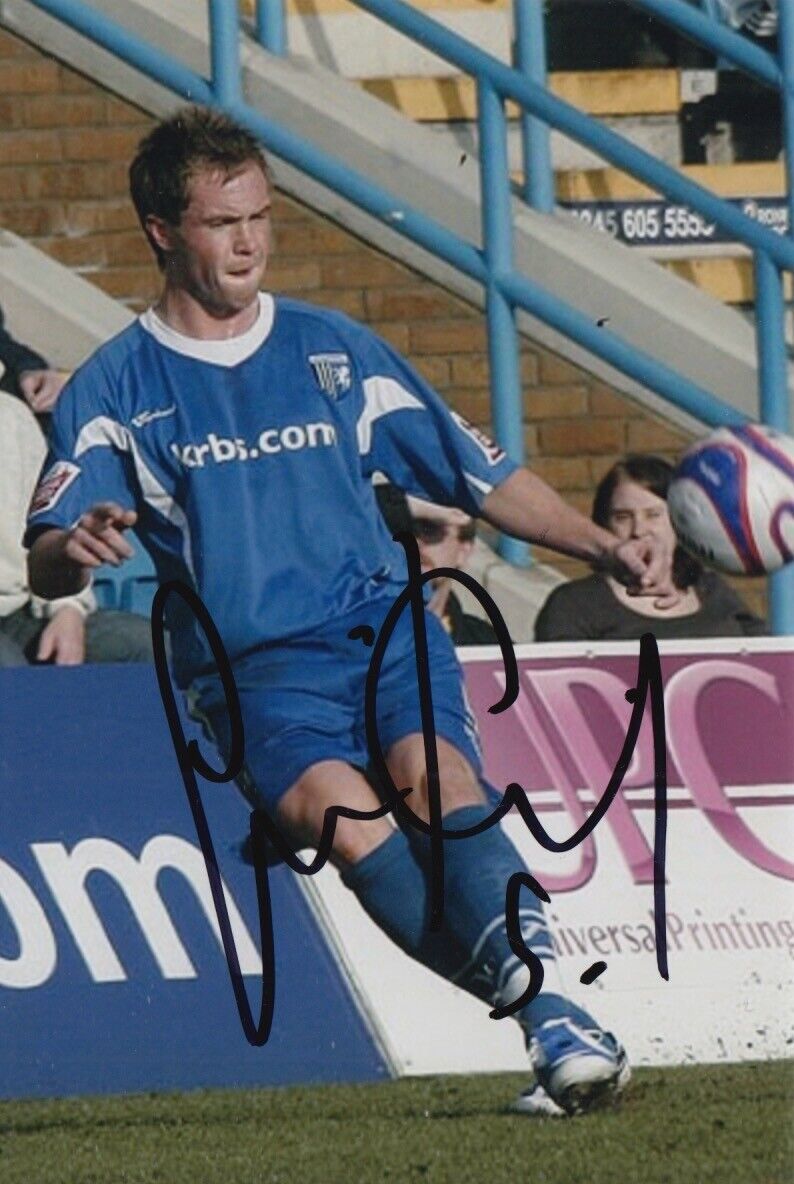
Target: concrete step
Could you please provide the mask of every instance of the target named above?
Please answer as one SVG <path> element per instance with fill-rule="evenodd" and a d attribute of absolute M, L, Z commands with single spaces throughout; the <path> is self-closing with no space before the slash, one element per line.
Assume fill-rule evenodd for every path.
<path fill-rule="evenodd" d="M 745 257 L 723 257 L 719 258 L 703 257 L 684 259 L 662 260 L 663 265 L 674 274 L 692 283 L 722 302 L 734 305 L 753 306 L 755 298 L 753 264 L 749 254 Z M 784 276 L 784 291 L 787 302 L 792 299 L 792 286 L 790 273 Z"/>
<path fill-rule="evenodd" d="M 682 103 L 682 72 L 672 69 L 644 69 L 553 73 L 549 77 L 549 87 L 555 95 L 593 115 L 630 116 L 676 114 Z M 405 115 L 420 122 L 475 121 L 477 116 L 477 96 L 475 80 L 467 76 L 443 77 L 412 77 L 360 79 L 362 87 L 371 94 L 401 111 Z M 517 118 L 517 106 L 508 102 L 507 110 L 509 118 Z"/>
<path fill-rule="evenodd" d="M 557 96 L 591 114 L 599 116 L 605 124 L 667 163 L 678 166 L 682 160 L 679 113 L 688 84 L 683 73 L 673 68 L 554 73 L 550 77 L 550 87 Z M 370 94 L 427 127 L 468 155 L 477 154 L 477 99 L 475 81 L 468 77 L 411 77 L 359 78 L 360 85 Z M 551 151 L 555 170 L 585 170 L 603 167 L 604 161 L 591 151 L 559 133 L 551 131 Z M 522 167 L 521 138 L 516 105 L 508 103 L 508 153 L 511 169 L 518 172 Z"/>
<path fill-rule="evenodd" d="M 750 196 L 781 197 L 785 194 L 785 174 L 782 162 L 770 162 L 692 165 L 683 166 L 681 170 L 684 175 L 725 198 L 742 198 Z M 619 200 L 641 200 L 659 197 L 654 191 L 636 179 L 614 168 L 604 168 L 597 170 L 579 170 L 567 172 L 557 177 L 557 192 L 561 201 Z"/>
<path fill-rule="evenodd" d="M 347 0 L 286 0 L 286 24 L 287 44 L 290 55 L 304 57 L 347 78 L 388 78 L 394 76 L 449 76 L 457 73 L 455 67 L 390 28 Z M 423 0 L 417 6 L 450 29 L 504 61 L 509 60 L 511 32 L 511 0 Z M 254 9 L 254 0 L 243 0 L 242 11 L 252 19 Z"/>

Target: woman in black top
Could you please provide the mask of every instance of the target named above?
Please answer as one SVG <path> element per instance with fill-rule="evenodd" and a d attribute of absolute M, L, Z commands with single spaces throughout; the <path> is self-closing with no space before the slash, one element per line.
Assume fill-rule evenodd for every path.
<path fill-rule="evenodd" d="M 663 458 L 647 455 L 630 455 L 612 467 L 597 487 L 592 512 L 593 520 L 623 540 L 651 533 L 669 542 L 673 583 L 682 595 L 673 607 L 658 608 L 650 599 L 634 596 L 614 576 L 597 573 L 560 586 L 551 593 L 536 620 L 535 640 L 634 640 L 650 630 L 658 640 L 670 639 L 761 635 L 767 632 L 763 621 L 753 615 L 730 586 L 677 544 L 665 501 L 674 470 Z"/>

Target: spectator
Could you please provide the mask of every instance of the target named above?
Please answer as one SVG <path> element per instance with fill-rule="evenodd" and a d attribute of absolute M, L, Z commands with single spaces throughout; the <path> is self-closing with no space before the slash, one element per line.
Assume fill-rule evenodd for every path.
<path fill-rule="evenodd" d="M 27 585 L 26 558 L 21 542 L 28 506 L 46 451 L 44 439 L 30 410 L 18 399 L 0 391 L 0 577 L 0 666 L 15 666 L 45 661 L 59 665 L 76 665 L 85 662 L 151 661 L 150 627 L 147 618 L 126 613 L 98 610 L 90 587 L 74 595 L 50 601 L 32 595 Z M 68 471 L 61 466 L 61 489 L 68 485 Z M 57 499 L 58 488 L 56 479 L 51 484 L 50 498 Z"/>
<path fill-rule="evenodd" d="M 776 37 L 778 29 L 778 0 L 716 0 L 716 6 L 722 19 L 731 26 L 757 39 L 768 39 Z"/>
<path fill-rule="evenodd" d="M 423 573 L 439 567 L 464 568 L 473 550 L 476 529 L 474 519 L 462 511 L 441 506 L 407 494 L 391 484 L 376 485 L 376 495 L 380 509 L 392 534 L 409 530 L 417 539 Z M 452 590 L 452 580 L 447 577 L 433 580 L 433 590 L 428 606 L 440 619 L 456 647 L 497 644 L 496 634 L 489 622 L 477 616 L 464 612 L 459 600 Z"/>
<path fill-rule="evenodd" d="M 0 388 L 12 394 L 22 396 L 36 415 L 46 415 L 51 411 L 66 380 L 66 375 L 50 368 L 44 358 L 29 347 L 16 341 L 5 327 L 3 313 L 0 307 Z"/>
<path fill-rule="evenodd" d="M 538 617 L 534 633 L 537 641 L 570 640 L 636 640 L 649 630 L 659 639 L 759 635 L 765 632 L 764 622 L 753 616 L 733 590 L 715 573 L 707 570 L 677 544 L 665 501 L 674 468 L 661 458 L 649 455 L 630 455 L 612 467 L 597 486 L 591 518 L 623 540 L 651 535 L 669 547 L 671 579 L 682 595 L 675 606 L 658 609 L 650 598 L 638 599 L 616 578 L 601 571 L 553 589 Z"/>
<path fill-rule="evenodd" d="M 472 553 L 476 531 L 474 519 L 459 509 L 445 507 L 408 495 L 407 502 L 411 518 L 410 529 L 417 539 L 423 572 L 440 567 L 464 568 Z M 439 617 L 456 646 L 485 645 L 497 644 L 496 634 L 489 622 L 477 616 L 464 612 L 459 600 L 452 590 L 453 581 L 449 578 L 438 578 L 433 581 L 433 588 L 428 607 Z"/>

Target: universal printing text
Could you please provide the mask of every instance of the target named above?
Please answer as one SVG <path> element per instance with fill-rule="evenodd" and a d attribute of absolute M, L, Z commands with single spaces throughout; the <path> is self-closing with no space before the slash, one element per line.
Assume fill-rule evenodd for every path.
<path fill-rule="evenodd" d="M 794 958 L 794 922 L 784 918 L 772 920 L 749 919 L 740 907 L 726 919 L 705 919 L 700 909 L 695 909 L 690 919 L 669 910 L 666 915 L 666 933 L 668 946 L 676 951 L 717 952 L 734 952 L 786 948 Z M 600 925 L 573 926 L 562 923 L 558 915 L 549 913 L 549 929 L 557 957 L 573 957 L 580 961 L 582 957 L 650 953 L 655 952 L 654 913 L 648 910 L 649 922 L 633 921 Z"/>

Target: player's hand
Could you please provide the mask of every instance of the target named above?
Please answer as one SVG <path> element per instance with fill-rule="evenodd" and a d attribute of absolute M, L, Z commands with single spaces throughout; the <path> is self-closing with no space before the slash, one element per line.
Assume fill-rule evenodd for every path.
<path fill-rule="evenodd" d="M 79 665 L 85 661 L 85 624 L 83 614 L 77 609 L 67 605 L 60 609 L 48 623 L 40 636 L 36 659 L 41 662 L 53 662 L 57 665 Z"/>
<path fill-rule="evenodd" d="M 95 505 L 80 517 L 76 525 L 67 532 L 64 550 L 65 557 L 84 568 L 96 568 L 105 563 L 118 566 L 133 556 L 134 550 L 123 536 L 123 532 L 134 525 L 138 516 L 133 510 L 125 510 L 115 502 L 102 502 Z"/>
<path fill-rule="evenodd" d="M 52 369 L 24 370 L 19 376 L 18 380 L 20 389 L 24 398 L 34 413 L 41 414 L 51 411 L 54 406 L 67 379 L 66 375 Z"/>
<path fill-rule="evenodd" d="M 668 609 L 678 604 L 682 594 L 675 586 L 672 578 L 673 554 L 668 545 L 655 536 L 649 534 L 636 539 L 628 539 L 617 544 L 610 553 L 613 575 L 625 585 L 630 595 L 653 597 L 654 608 Z"/>

